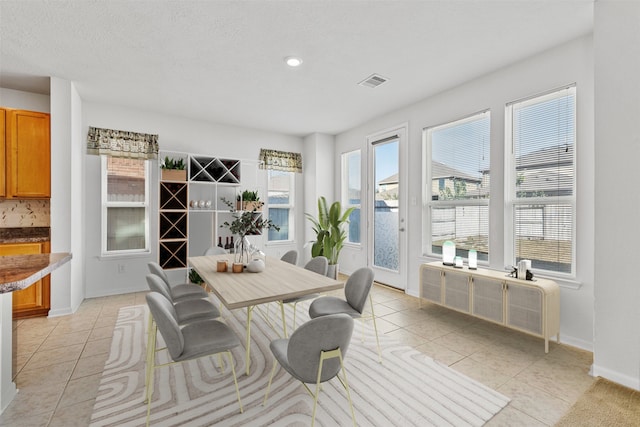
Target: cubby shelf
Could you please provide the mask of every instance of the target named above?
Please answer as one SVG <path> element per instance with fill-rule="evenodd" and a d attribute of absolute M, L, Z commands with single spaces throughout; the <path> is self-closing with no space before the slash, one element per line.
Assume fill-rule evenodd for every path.
<path fill-rule="evenodd" d="M 161 174 L 159 178 L 159 193 L 158 256 L 160 265 L 166 270 L 188 269 L 188 257 L 202 255 L 206 249 L 220 240 L 224 243 L 231 235 L 228 229 L 220 226 L 226 221 L 230 222 L 232 218 L 229 206 L 222 202 L 222 197 L 234 204 L 241 191 L 241 175 L 247 172 L 251 190 L 257 189 L 258 163 L 250 160 L 246 161 L 180 152 L 160 152 L 160 158 L 183 159 L 187 166 L 186 174 L 187 180 L 183 182 L 163 180 Z M 211 201 L 211 207 L 192 207 L 192 202 Z"/>

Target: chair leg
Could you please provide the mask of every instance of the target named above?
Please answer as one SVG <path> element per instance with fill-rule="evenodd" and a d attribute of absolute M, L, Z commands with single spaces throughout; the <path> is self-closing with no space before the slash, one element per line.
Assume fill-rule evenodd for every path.
<path fill-rule="evenodd" d="M 339 356 L 340 363 L 342 372 L 344 378 L 344 382 L 340 381 L 342 382 L 347 394 L 348 399 L 352 416 L 353 423 L 355 427 L 357 426 L 355 416 L 352 400 L 350 395 L 350 391 L 344 366 L 342 357 L 340 352 L 338 356 Z M 338 378 L 340 379 L 339 375 Z"/>
<path fill-rule="evenodd" d="M 147 378 L 145 392 L 146 390 L 147 413 L 146 422 L 146 426 L 149 426 L 150 415 L 151 403 L 151 399 L 153 392 L 154 382 L 155 360 L 156 333 L 153 336 L 152 345 L 153 351 L 152 356 L 150 360 L 149 373 Z"/>
<path fill-rule="evenodd" d="M 284 304 L 282 301 L 278 301 L 279 306 L 280 305 L 282 320 L 283 324 L 283 328 L 284 338 L 286 338 L 288 337 L 287 330 L 286 319 L 285 317 Z"/>
<path fill-rule="evenodd" d="M 371 311 L 376 338 L 377 348 L 379 359 L 379 363 L 382 363 L 382 360 L 380 346 L 378 332 L 377 328 L 376 319 L 373 306 L 373 301 L 371 295 L 372 294 L 369 294 L 369 298 L 371 307 Z"/>
<path fill-rule="evenodd" d="M 263 402 L 263 407 L 264 405 L 265 407 L 268 396 L 268 395 L 270 391 L 270 388 L 272 381 L 278 362 L 277 362 L 274 357 L 273 366 L 268 383 L 267 388 Z"/>
<path fill-rule="evenodd" d="M 293 303 L 293 330 L 297 329 L 296 328 L 296 322 L 297 304 L 298 303 L 297 301 Z"/>
<path fill-rule="evenodd" d="M 150 326 L 147 348 L 147 356 L 145 378 L 145 384 L 148 390 L 150 383 L 152 388 L 152 375 L 155 363 L 155 358 L 157 339 L 157 326 L 154 321 Z M 146 399 L 150 399 L 151 397 L 147 389 Z"/>
<path fill-rule="evenodd" d="M 233 358 L 231 352 L 232 351 L 227 350 L 226 354 L 227 353 L 233 376 L 236 390 L 237 397 L 240 409 L 240 413 L 244 412 L 243 411 L 243 408 L 240 396 L 238 383 L 234 365 Z"/>

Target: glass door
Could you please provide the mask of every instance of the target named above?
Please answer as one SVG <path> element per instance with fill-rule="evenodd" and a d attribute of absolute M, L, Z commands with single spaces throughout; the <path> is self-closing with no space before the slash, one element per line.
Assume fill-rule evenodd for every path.
<path fill-rule="evenodd" d="M 369 221 L 369 240 L 370 244 L 369 265 L 375 272 L 375 280 L 402 289 L 406 289 L 405 264 L 405 208 L 404 204 L 406 197 L 403 186 L 403 164 L 402 157 L 404 151 L 405 128 L 400 128 L 384 134 L 379 134 L 369 138 L 370 168 L 370 198 L 372 205 L 369 210 L 370 214 Z"/>

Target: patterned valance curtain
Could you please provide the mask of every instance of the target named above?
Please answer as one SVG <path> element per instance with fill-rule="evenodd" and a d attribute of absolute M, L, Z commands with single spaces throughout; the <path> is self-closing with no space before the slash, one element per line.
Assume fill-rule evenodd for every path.
<path fill-rule="evenodd" d="M 302 157 L 300 153 L 288 152 L 266 149 L 261 149 L 259 159 L 262 163 L 261 168 L 266 169 L 302 173 Z"/>
<path fill-rule="evenodd" d="M 107 155 L 113 157 L 152 159 L 157 159 L 158 149 L 158 135 L 107 129 L 101 128 L 89 127 L 87 142 L 87 153 L 97 155 Z"/>

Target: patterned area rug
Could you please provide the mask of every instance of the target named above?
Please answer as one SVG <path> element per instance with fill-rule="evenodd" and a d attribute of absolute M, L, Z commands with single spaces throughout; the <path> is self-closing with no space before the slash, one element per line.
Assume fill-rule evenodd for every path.
<path fill-rule="evenodd" d="M 358 321 L 355 325 L 352 343 L 344 359 L 358 426 L 481 426 L 508 404 L 508 398 L 413 349 L 381 334 L 380 341 L 383 352 L 383 364 L 378 363 L 373 327 Z M 221 372 L 217 358 L 207 358 L 162 368 L 156 371 L 151 413 L 151 426 L 207 426 L 220 424 L 225 426 L 310 425 L 313 399 L 301 384 L 280 368 L 276 370 L 267 405 L 262 405 L 268 379 L 274 362 L 268 346 L 270 341 L 278 337 L 280 320 L 272 304 L 271 317 L 277 326 L 275 332 L 263 317 L 254 312 L 251 330 L 251 374 L 245 375 L 244 346 L 234 349 L 233 354 L 244 412 L 240 414 L 228 362 Z M 146 406 L 143 402 L 147 306 L 122 307 L 114 330 L 110 356 L 106 362 L 92 416 L 91 426 L 141 426 L 146 422 Z M 345 390 L 336 378 L 324 384 L 319 398 L 316 422 L 318 426 L 352 425 L 351 416 Z M 246 314 L 244 310 L 224 311 L 225 321 L 243 341 L 245 336 Z M 307 304 L 299 304 L 297 323 L 308 320 Z M 158 354 L 158 362 L 167 361 L 165 350 Z M 288 325 L 292 325 L 292 310 L 287 306 Z"/>

